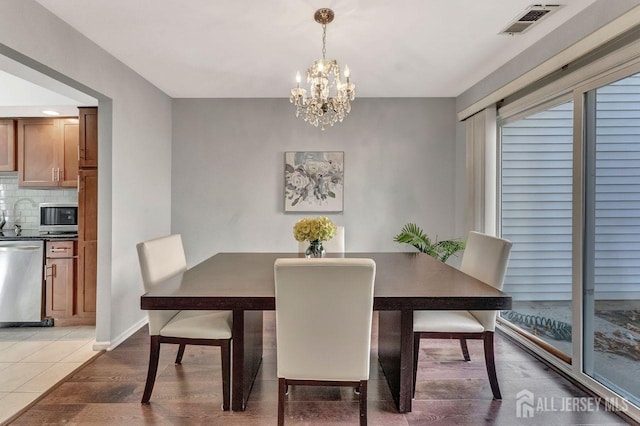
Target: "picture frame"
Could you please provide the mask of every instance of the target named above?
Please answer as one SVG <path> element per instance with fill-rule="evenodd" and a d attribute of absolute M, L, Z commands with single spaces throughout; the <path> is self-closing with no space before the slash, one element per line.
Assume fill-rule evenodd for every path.
<path fill-rule="evenodd" d="M 344 199 L 344 151 L 288 151 L 285 155 L 284 180 L 284 212 L 342 212 Z"/>

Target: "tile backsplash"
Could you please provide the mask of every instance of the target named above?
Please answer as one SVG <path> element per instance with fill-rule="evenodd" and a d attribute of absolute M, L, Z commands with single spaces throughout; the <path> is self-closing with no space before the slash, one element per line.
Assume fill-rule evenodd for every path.
<path fill-rule="evenodd" d="M 78 202 L 78 196 L 76 188 L 60 189 L 30 189 L 18 187 L 18 178 L 17 173 L 0 173 L 0 211 L 4 212 L 6 222 L 5 229 L 12 228 L 15 223 L 20 224 L 23 229 L 37 229 L 39 224 L 39 203 L 44 202 Z M 0 214 L 0 222 L 2 215 Z"/>

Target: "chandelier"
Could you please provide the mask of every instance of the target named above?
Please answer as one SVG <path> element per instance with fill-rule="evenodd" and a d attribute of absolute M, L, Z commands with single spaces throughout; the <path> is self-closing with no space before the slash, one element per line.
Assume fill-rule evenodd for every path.
<path fill-rule="evenodd" d="M 323 29 L 322 40 L 322 59 L 316 60 L 307 71 L 307 82 L 309 86 L 309 97 L 306 90 L 300 87 L 301 77 L 299 71 L 296 76 L 297 86 L 291 90 L 290 102 L 296 105 L 296 117 L 301 117 L 307 122 L 324 130 L 326 125 L 333 126 L 337 121 L 342 122 L 351 109 L 350 104 L 355 98 L 355 85 L 351 83 L 349 69 L 345 65 L 344 74 L 344 82 L 341 78 L 341 72 L 337 60 L 326 60 L 326 25 L 334 20 L 334 12 L 326 7 L 316 11 L 314 15 L 315 21 L 321 24 Z"/>

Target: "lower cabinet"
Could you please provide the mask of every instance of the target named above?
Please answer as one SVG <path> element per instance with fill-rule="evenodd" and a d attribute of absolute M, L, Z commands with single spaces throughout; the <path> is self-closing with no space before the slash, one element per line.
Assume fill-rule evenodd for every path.
<path fill-rule="evenodd" d="M 95 323 L 96 308 L 97 256 L 97 241 L 78 241 L 78 273 L 77 288 L 78 310 L 77 314 L 81 317 L 91 320 Z"/>
<path fill-rule="evenodd" d="M 95 324 L 95 289 L 88 289 L 78 285 L 78 273 L 83 274 L 84 272 L 78 268 L 79 249 L 77 241 L 59 241 L 45 241 L 45 315 L 54 319 L 54 326 L 77 325 L 90 325 Z M 88 254 L 85 246 L 80 257 L 84 258 Z"/>
<path fill-rule="evenodd" d="M 46 316 L 54 318 L 54 324 L 58 319 L 71 318 L 74 313 L 74 304 L 76 257 L 74 245 L 74 241 L 46 241 L 45 246 L 46 259 L 45 268 L 45 276 L 46 288 L 45 295 L 46 307 L 45 312 Z"/>

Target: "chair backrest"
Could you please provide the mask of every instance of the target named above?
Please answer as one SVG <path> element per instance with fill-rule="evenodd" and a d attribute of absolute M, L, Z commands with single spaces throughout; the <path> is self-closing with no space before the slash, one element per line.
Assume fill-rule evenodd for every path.
<path fill-rule="evenodd" d="M 139 257 L 140 267 L 144 285 L 147 292 L 156 284 L 187 269 L 186 260 L 181 237 L 179 234 L 175 234 L 139 243 L 137 247 Z"/>
<path fill-rule="evenodd" d="M 149 291 L 156 285 L 164 280 L 183 272 L 187 269 L 186 261 L 181 236 L 177 234 L 167 236 L 143 242 L 137 244 L 139 263 L 145 291 Z M 158 334 L 160 330 L 178 311 L 172 310 L 163 310 L 161 311 L 147 311 L 149 319 L 149 331 L 150 335 Z"/>
<path fill-rule="evenodd" d="M 499 290 L 503 289 L 504 280 L 508 265 L 512 243 L 510 241 L 473 231 L 468 234 L 466 246 L 462 259 L 460 269 L 469 275 L 494 287 Z M 497 311 L 470 311 L 482 324 L 487 331 L 494 331 Z"/>
<path fill-rule="evenodd" d="M 336 234 L 332 239 L 323 242 L 323 247 L 327 253 L 345 253 L 345 230 L 343 226 L 337 226 Z M 299 242 L 298 252 L 304 253 L 309 246 L 309 242 L 303 241 L 305 242 Z"/>
<path fill-rule="evenodd" d="M 374 286 L 376 267 L 372 259 L 340 258 L 329 258 L 309 259 L 287 259 L 277 259 L 274 266 L 276 305 L 277 373 L 279 378 L 310 380 L 357 381 L 369 379 L 369 368 Z"/>

